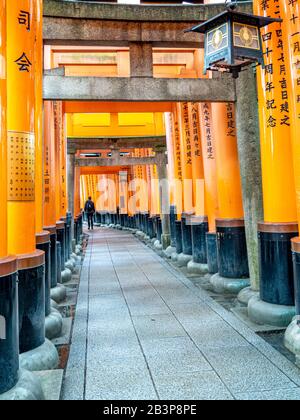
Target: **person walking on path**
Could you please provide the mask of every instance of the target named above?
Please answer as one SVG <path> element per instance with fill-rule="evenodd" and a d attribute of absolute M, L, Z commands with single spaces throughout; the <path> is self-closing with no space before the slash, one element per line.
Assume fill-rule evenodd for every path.
<path fill-rule="evenodd" d="M 89 197 L 85 204 L 85 208 L 84 210 L 87 215 L 88 221 L 88 230 L 94 229 L 93 219 L 95 212 L 95 207 L 94 202 L 93 202 L 91 197 Z"/>

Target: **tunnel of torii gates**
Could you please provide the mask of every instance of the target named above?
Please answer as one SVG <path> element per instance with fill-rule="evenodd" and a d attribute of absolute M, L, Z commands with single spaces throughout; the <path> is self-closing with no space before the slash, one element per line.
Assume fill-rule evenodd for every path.
<path fill-rule="evenodd" d="M 299 65 L 300 21 L 290 16 L 299 16 L 300 0 L 284 4 L 269 0 L 267 10 L 260 1 L 241 3 L 240 10 L 262 15 L 281 16 L 284 22 L 263 30 L 266 69 L 245 69 L 235 81 L 227 74 L 203 75 L 203 38 L 194 33 L 184 34 L 183 30 L 222 11 L 224 5 L 171 6 L 130 6 L 46 0 L 0 1 L 0 75 L 1 100 L 0 150 L 0 398 L 7 398 L 20 381 L 36 381 L 29 372 L 57 368 L 58 352 L 50 340 L 61 334 L 62 317 L 52 304 L 61 302 L 66 296 L 65 282 L 69 282 L 82 250 L 84 203 L 90 195 L 96 206 L 95 222 L 129 230 L 152 241 L 155 247 L 181 266 L 186 265 L 191 273 L 210 274 L 214 292 L 237 294 L 239 301 L 248 306 L 249 316 L 253 322 L 287 328 L 285 345 L 299 357 L 299 329 L 295 315 L 300 315 L 299 281 L 300 242 L 298 236 L 300 200 L 299 124 L 300 84 Z"/>

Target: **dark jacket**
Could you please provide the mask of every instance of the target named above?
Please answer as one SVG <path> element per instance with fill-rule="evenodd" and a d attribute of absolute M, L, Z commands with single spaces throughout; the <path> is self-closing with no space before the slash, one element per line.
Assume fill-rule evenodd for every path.
<path fill-rule="evenodd" d="M 90 214 L 96 213 L 95 212 L 95 206 L 93 201 L 91 200 L 87 200 L 86 204 L 85 202 L 85 207 L 84 209 L 85 213 Z"/>

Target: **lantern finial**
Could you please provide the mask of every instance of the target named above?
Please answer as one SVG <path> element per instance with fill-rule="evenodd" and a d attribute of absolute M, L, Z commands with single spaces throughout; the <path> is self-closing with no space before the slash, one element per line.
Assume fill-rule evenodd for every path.
<path fill-rule="evenodd" d="M 234 10 L 236 9 L 238 5 L 237 4 L 237 0 L 231 1 L 233 0 L 225 0 L 225 5 L 227 9 Z"/>

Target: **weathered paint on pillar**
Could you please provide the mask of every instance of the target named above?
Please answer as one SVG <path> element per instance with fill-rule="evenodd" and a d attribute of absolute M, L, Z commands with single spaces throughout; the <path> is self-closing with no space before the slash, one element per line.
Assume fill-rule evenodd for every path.
<path fill-rule="evenodd" d="M 243 202 L 247 247 L 251 288 L 254 292 L 259 290 L 259 272 L 258 249 L 258 232 L 257 228 L 258 224 L 263 218 L 262 176 L 261 169 L 260 136 L 258 122 L 258 111 L 257 94 L 256 77 L 252 68 L 250 68 L 240 73 L 239 77 L 236 82 L 237 98 L 236 112 L 237 114 L 237 139 L 239 156 L 242 187 Z"/>

